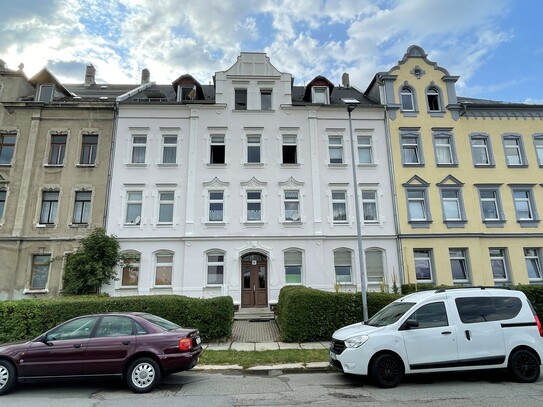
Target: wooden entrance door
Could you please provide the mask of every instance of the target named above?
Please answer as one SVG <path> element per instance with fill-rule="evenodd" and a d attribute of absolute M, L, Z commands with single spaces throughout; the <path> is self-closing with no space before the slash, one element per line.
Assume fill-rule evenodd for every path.
<path fill-rule="evenodd" d="M 262 307 L 267 306 L 268 302 L 267 297 L 267 257 L 261 254 L 255 253 L 251 253 L 242 257 L 241 266 L 242 290 L 242 307 Z"/>

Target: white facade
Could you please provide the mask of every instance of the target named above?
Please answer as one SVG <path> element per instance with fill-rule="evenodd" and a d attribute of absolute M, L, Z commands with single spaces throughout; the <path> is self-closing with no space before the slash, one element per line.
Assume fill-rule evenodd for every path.
<path fill-rule="evenodd" d="M 303 103 L 293 100 L 292 76 L 275 70 L 264 53 L 243 53 L 229 70 L 216 73 L 214 101 L 120 103 L 116 128 L 107 228 L 108 233 L 117 236 L 123 252 L 134 252 L 139 258 L 130 269 L 119 270 L 119 280 L 103 289 L 112 295 L 157 294 L 171 293 L 197 297 L 229 295 L 242 307 L 263 306 L 276 302 L 281 288 L 286 284 L 299 284 L 325 290 L 359 291 L 361 278 L 358 260 L 348 115 L 346 106 L 331 100 L 328 88 L 315 86 L 312 90 L 313 101 L 323 89 L 326 104 Z M 356 164 L 363 218 L 362 233 L 367 265 L 369 290 L 390 290 L 393 284 L 400 285 L 392 199 L 382 107 L 366 104 L 351 112 L 356 154 L 364 162 Z M 383 262 L 379 279 L 379 258 Z M 248 253 L 255 256 L 242 260 Z"/>

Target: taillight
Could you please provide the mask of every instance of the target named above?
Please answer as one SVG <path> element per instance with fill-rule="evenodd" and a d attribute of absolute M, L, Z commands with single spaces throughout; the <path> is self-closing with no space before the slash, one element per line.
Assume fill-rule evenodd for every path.
<path fill-rule="evenodd" d="M 539 332 L 540 336 L 543 337 L 543 327 L 541 322 L 537 314 L 534 314 L 535 319 Z"/>
<path fill-rule="evenodd" d="M 179 341 L 179 349 L 182 351 L 187 351 L 191 349 L 192 347 L 192 339 L 190 338 L 184 338 Z"/>

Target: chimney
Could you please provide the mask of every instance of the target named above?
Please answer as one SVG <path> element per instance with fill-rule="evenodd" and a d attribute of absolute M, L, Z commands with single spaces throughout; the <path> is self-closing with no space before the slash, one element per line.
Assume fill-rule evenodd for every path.
<path fill-rule="evenodd" d="M 141 83 L 142 85 L 150 82 L 150 73 L 148 69 L 146 68 L 142 70 L 141 77 Z"/>
<path fill-rule="evenodd" d="M 84 85 L 86 86 L 90 86 L 94 84 L 95 84 L 95 76 L 96 70 L 92 64 L 90 64 L 86 66 L 85 79 Z"/>
<path fill-rule="evenodd" d="M 343 73 L 342 78 L 342 85 L 347 88 L 350 87 L 349 74 L 347 73 Z"/>

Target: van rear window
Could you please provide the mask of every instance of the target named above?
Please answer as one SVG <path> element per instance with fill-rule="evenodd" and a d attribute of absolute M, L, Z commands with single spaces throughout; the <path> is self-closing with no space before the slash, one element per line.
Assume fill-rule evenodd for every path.
<path fill-rule="evenodd" d="M 522 303 L 520 299 L 516 297 L 467 297 L 465 298 L 458 298 L 455 300 L 460 318 L 463 323 L 473 323 L 493 321 L 512 319 L 518 315 L 522 307 Z"/>

